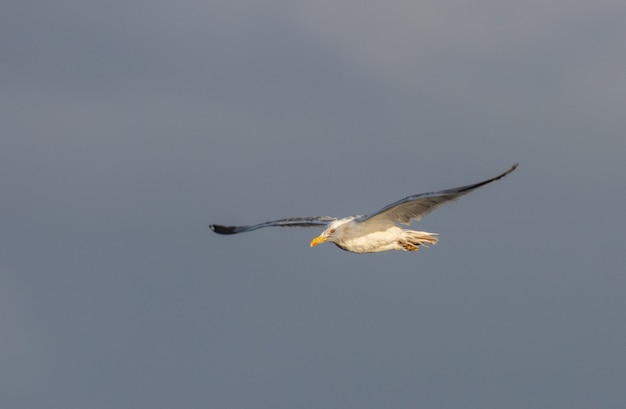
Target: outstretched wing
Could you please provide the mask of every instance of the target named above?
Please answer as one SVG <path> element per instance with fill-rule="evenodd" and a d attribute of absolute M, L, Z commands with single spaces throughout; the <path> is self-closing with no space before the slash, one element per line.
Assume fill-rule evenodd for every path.
<path fill-rule="evenodd" d="M 426 215 L 437 208 L 456 200 L 478 188 L 500 179 L 515 170 L 518 165 L 517 163 L 505 172 L 493 178 L 477 183 L 460 187 L 435 192 L 423 193 L 409 196 L 386 206 L 374 213 L 358 218 L 356 221 L 364 225 L 388 225 L 397 223 L 408 224 L 419 220 Z"/>
<path fill-rule="evenodd" d="M 254 225 L 232 226 L 228 226 L 213 224 L 209 225 L 210 229 L 216 233 L 226 235 L 247 232 L 266 227 L 325 227 L 331 222 L 338 219 L 333 217 L 325 216 L 320 216 L 318 217 L 299 217 L 289 218 L 266 222 Z"/>

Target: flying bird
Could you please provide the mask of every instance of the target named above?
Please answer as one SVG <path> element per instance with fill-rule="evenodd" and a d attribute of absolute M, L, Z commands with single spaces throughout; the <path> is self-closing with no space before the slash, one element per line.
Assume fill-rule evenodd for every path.
<path fill-rule="evenodd" d="M 438 243 L 437 233 L 409 230 L 398 225 L 409 225 L 414 221 L 418 221 L 435 209 L 456 200 L 478 188 L 500 179 L 515 170 L 519 164 L 515 164 L 505 172 L 493 178 L 474 184 L 434 192 L 422 193 L 409 196 L 390 204 L 375 212 L 368 215 L 358 215 L 340 218 L 326 216 L 316 217 L 295 217 L 266 222 L 254 225 L 230 226 L 211 224 L 210 229 L 219 234 L 226 235 L 247 232 L 267 227 L 325 227 L 325 230 L 311 241 L 310 246 L 313 247 L 325 242 L 330 242 L 347 251 L 357 253 L 365 253 L 380 252 L 392 250 L 417 251 L 421 245 Z"/>

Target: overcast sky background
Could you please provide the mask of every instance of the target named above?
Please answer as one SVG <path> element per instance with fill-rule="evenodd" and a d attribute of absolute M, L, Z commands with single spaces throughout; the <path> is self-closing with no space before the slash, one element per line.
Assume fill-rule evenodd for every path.
<path fill-rule="evenodd" d="M 352 1 L 37 1 L 7 0 L 0 5 L 0 387 L 0 407 L 14 409 L 59 408 L 622 408 L 626 399 L 626 218 L 623 206 L 626 199 L 626 4 L 622 1 L 390 1 L 371 3 Z M 328 244 L 309 249 L 317 229 L 267 229 L 239 236 L 221 237 L 208 231 L 208 223 L 253 223 L 282 217 L 368 213 L 406 195 L 476 182 L 497 175 L 519 160 L 516 172 L 430 215 L 415 227 L 440 233 L 440 243 L 417 253 L 350 254 Z"/>

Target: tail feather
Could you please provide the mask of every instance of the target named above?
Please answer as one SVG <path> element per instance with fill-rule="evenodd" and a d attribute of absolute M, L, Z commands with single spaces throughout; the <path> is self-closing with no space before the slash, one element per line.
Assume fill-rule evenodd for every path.
<path fill-rule="evenodd" d="M 433 245 L 438 242 L 437 233 L 433 233 L 421 231 L 405 230 L 404 239 L 403 241 L 399 243 L 405 251 L 417 251 L 421 245 L 431 244 Z"/>

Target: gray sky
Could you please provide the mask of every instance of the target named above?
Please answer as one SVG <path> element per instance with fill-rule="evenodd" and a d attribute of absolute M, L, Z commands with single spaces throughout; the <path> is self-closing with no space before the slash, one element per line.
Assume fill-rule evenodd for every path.
<path fill-rule="evenodd" d="M 2 191 L 0 218 L 0 406 L 8 408 L 478 408 L 619 408 L 626 400 L 626 257 L 624 250 L 626 175 L 626 5 L 623 1 L 425 2 L 394 0 L 367 5 L 360 2 L 200 1 L 8 1 L 0 5 L 0 184 Z M 229 238 L 213 235 L 208 223 L 254 223 L 281 217 L 367 213 L 409 194 L 458 186 L 494 176 L 519 160 L 521 166 L 512 175 L 430 215 L 415 227 L 440 233 L 440 244 L 419 252 L 352 255 L 327 244 L 310 250 L 307 243 L 320 231 L 313 229 L 268 229 Z"/>

